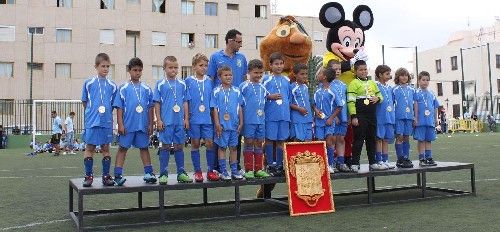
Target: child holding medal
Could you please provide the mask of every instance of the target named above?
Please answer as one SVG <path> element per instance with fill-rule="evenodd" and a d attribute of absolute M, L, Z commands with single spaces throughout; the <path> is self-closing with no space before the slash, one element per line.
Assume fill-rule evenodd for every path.
<path fill-rule="evenodd" d="M 394 110 L 393 92 L 391 86 L 389 86 L 387 82 L 391 79 L 391 70 L 389 66 L 385 65 L 379 65 L 375 70 L 375 74 L 377 78 L 377 85 L 383 96 L 384 101 L 377 105 L 376 113 L 377 117 L 377 143 L 376 160 L 379 165 L 382 165 L 389 169 L 395 168 L 396 167 L 388 162 L 388 144 L 393 142 L 394 138 L 395 117 Z"/>
<path fill-rule="evenodd" d="M 419 166 L 436 166 L 437 164 L 432 157 L 432 149 L 431 144 L 436 138 L 436 132 L 435 128 L 438 124 L 437 116 L 438 117 L 437 111 L 440 105 L 437 99 L 433 93 L 427 89 L 430 81 L 430 73 L 423 71 L 418 74 L 418 81 L 419 87 L 414 96 L 414 101 L 415 119 L 414 121 L 415 131 L 413 136 L 418 142 Z"/>
<path fill-rule="evenodd" d="M 232 72 L 230 66 L 223 66 L 217 70 L 218 76 L 221 81 L 221 84 L 213 90 L 213 94 L 210 100 L 210 107 L 213 108 L 212 115 L 214 122 L 216 135 L 214 140 L 218 147 L 218 159 L 221 179 L 225 181 L 236 180 L 241 180 L 243 177 L 238 170 L 237 149 L 239 133 L 240 133 L 243 126 L 243 114 L 241 106 L 243 99 L 241 94 L 238 88 L 232 86 Z M 225 154 L 228 147 L 230 152 L 230 161 L 231 177 L 226 168 L 226 156 Z"/>
<path fill-rule="evenodd" d="M 109 174 L 111 162 L 111 157 L 109 151 L 109 145 L 112 141 L 113 135 L 112 104 L 116 94 L 117 88 L 114 82 L 106 78 L 109 71 L 110 63 L 110 59 L 108 55 L 104 53 L 99 53 L 95 59 L 95 68 L 97 72 L 97 76 L 88 79 L 84 82 L 81 99 L 85 110 L 84 117 L 84 125 L 85 131 L 82 137 L 86 145 L 84 156 L 85 177 L 83 184 L 84 187 L 90 187 L 93 182 L 93 156 L 96 150 L 96 146 L 101 146 L 103 155 L 102 164 L 102 183 L 106 186 L 114 186 L 113 178 Z"/>
<path fill-rule="evenodd" d="M 190 183 L 192 180 L 185 171 L 184 164 L 184 156 L 183 147 L 185 140 L 185 129 L 189 129 L 189 125 L 188 112 L 189 112 L 188 103 L 190 96 L 185 83 L 177 78 L 178 70 L 178 64 L 177 59 L 173 56 L 167 56 L 164 60 L 163 67 L 165 74 L 165 79 L 157 81 L 154 93 L 153 98 L 157 123 L 157 129 L 160 131 L 159 136 L 162 146 L 158 152 L 160 164 L 160 170 L 159 185 L 166 185 L 168 181 L 168 168 L 170 151 L 174 152 L 177 171 L 177 181 L 180 183 Z"/>
<path fill-rule="evenodd" d="M 296 82 L 291 85 L 291 96 L 292 98 L 290 107 L 291 109 L 291 118 L 292 124 L 290 133 L 291 137 L 298 141 L 312 141 L 312 118 L 311 105 L 309 97 L 309 91 L 307 86 L 308 78 L 308 69 L 307 65 L 300 63 L 294 65 L 293 70 L 296 77 Z"/>
<path fill-rule="evenodd" d="M 116 185 L 121 186 L 125 183 L 126 179 L 122 176 L 125 159 L 128 149 L 132 146 L 140 149 L 140 155 L 144 169 L 144 175 L 143 180 L 147 183 L 156 183 L 157 180 L 153 172 L 150 155 L 148 148 L 149 144 L 149 137 L 153 131 L 153 92 L 150 87 L 146 84 L 140 81 L 142 75 L 143 63 L 139 58 L 133 58 L 128 62 L 127 70 L 130 75 L 130 81 L 121 85 L 118 90 L 118 93 L 114 100 L 113 107 L 117 110 L 118 136 L 118 141 L 119 147 L 116 155 L 114 172 Z"/>
<path fill-rule="evenodd" d="M 264 107 L 266 95 L 267 95 L 265 87 L 260 83 L 264 70 L 264 66 L 261 60 L 255 59 L 248 62 L 248 68 L 249 80 L 244 82 L 239 86 L 243 99 L 243 112 L 244 118 L 243 122 L 244 150 L 243 154 L 244 158 L 245 179 L 262 178 L 269 177 L 269 174 L 263 170 L 263 144 L 265 137 L 265 122 Z"/>

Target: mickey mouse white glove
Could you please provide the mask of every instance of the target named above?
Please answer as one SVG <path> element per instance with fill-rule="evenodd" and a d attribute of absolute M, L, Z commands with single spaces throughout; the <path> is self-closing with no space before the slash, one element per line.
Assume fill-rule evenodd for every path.
<path fill-rule="evenodd" d="M 366 61 L 368 60 L 368 56 L 363 50 L 359 50 L 355 55 L 354 57 L 350 59 L 350 62 L 351 66 L 354 65 L 355 62 L 359 60 L 362 60 Z"/>

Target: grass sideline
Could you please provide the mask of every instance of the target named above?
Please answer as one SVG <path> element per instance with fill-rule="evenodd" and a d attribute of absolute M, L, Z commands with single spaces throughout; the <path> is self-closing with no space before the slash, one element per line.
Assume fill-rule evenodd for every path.
<path fill-rule="evenodd" d="M 232 230 L 243 231 L 327 231 L 335 230 L 366 231 L 500 231 L 498 220 L 500 213 L 500 178 L 498 153 L 500 134 L 482 133 L 476 136 L 472 134 L 439 135 L 434 145 L 433 153 L 436 160 L 466 162 L 471 162 L 476 164 L 477 197 L 463 197 L 369 207 L 353 208 L 342 208 L 335 213 L 291 218 L 285 215 L 251 219 L 229 220 L 202 223 L 180 224 L 130 229 L 117 229 L 116 231 L 224 231 Z M 82 176 L 82 154 L 56 157 L 46 153 L 33 157 L 26 157 L 30 136 L 10 136 L 9 149 L 0 150 L 0 231 L 73 231 L 75 227 L 67 212 L 68 179 Z M 130 207 L 136 205 L 136 194 L 113 194 L 85 197 L 86 209 L 96 209 L 114 207 Z M 469 173 L 464 170 L 444 173 L 430 173 L 427 178 L 428 183 L 440 182 L 440 186 L 470 190 Z M 201 202 L 201 190 L 166 192 L 167 204 Z M 86 220 L 86 225 L 104 221 L 119 223 L 132 220 L 138 220 L 142 217 L 157 217 L 156 211 L 150 214 L 134 214 L 105 216 Z M 125 175 L 135 174 L 139 175 L 143 172 L 137 150 L 130 150 L 125 166 Z M 393 185 L 415 183 L 415 175 L 377 178 L 377 186 Z M 333 180 L 334 191 L 346 190 L 366 187 L 364 180 Z M 220 188 L 209 191 L 209 200 L 232 199 L 234 189 Z M 231 212 L 232 207 L 226 207 L 180 211 L 185 214 L 201 214 Z M 349 201 L 360 201 L 364 196 L 357 197 L 341 197 L 335 198 L 336 205 L 342 205 Z M 154 205 L 157 200 L 156 194 L 144 193 L 144 205 Z M 254 197 L 255 187 L 242 188 L 242 197 Z M 286 195 L 286 189 L 284 185 L 278 185 L 275 194 Z M 101 165 L 97 157 L 94 168 L 97 177 L 101 172 Z M 186 152 L 186 169 L 192 170 L 188 148 Z M 383 193 L 374 197 L 394 198 L 399 196 Z M 156 155 L 152 154 L 153 165 L 157 171 L 158 163 Z M 412 146 L 411 158 L 416 159 L 415 142 Z M 394 154 L 392 145 L 390 159 L 394 162 Z M 362 162 L 366 163 L 366 156 L 362 155 Z M 173 158 L 170 167 L 175 167 Z"/>

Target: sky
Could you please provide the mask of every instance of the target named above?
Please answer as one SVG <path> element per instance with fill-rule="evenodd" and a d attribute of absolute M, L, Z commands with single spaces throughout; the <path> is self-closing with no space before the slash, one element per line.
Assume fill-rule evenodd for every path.
<path fill-rule="evenodd" d="M 381 45 L 385 45 L 385 61 L 394 71 L 397 67 L 405 67 L 413 70 L 413 64 L 408 62 L 414 55 L 414 49 L 392 49 L 387 47 L 405 46 L 410 47 L 418 47 L 418 52 L 446 45 L 451 34 L 458 30 L 478 29 L 482 27 L 491 27 L 495 22 L 495 16 L 500 16 L 500 1 L 477 0 L 471 1 L 431 0 L 355 0 L 340 0 L 346 14 L 346 19 L 352 20 L 352 13 L 356 6 L 364 4 L 370 7 L 374 15 L 374 23 L 371 29 L 365 32 L 366 38 L 365 49 L 369 57 L 368 64 L 371 69 L 382 63 Z M 331 1 L 321 0 L 271 0 L 271 3 L 276 3 L 276 13 L 286 15 L 311 16 L 318 17 L 319 11 L 322 5 Z"/>

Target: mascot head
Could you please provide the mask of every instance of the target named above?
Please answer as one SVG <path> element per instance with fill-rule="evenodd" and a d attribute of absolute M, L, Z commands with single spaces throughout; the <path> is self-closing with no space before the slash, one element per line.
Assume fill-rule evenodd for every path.
<path fill-rule="evenodd" d="M 307 64 L 309 58 L 312 52 L 312 41 L 305 31 L 302 25 L 292 16 L 287 16 L 285 17 L 281 17 L 278 23 L 266 37 L 261 40 L 260 47 L 260 56 L 265 66 L 265 70 L 269 70 L 269 56 L 274 52 L 279 52 L 283 54 L 285 67 L 283 72 L 290 73 L 294 64 L 299 63 Z"/>
<path fill-rule="evenodd" d="M 369 30 L 373 24 L 373 14 L 370 8 L 365 5 L 358 5 L 353 12 L 353 21 L 345 20 L 345 13 L 342 5 L 336 2 L 329 2 L 322 6 L 319 15 L 320 22 L 325 27 L 330 28 L 327 37 L 326 49 L 344 60 L 348 60 L 353 57 L 357 51 L 363 49 L 365 42 L 365 36 L 364 31 Z"/>

